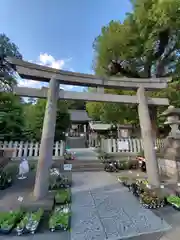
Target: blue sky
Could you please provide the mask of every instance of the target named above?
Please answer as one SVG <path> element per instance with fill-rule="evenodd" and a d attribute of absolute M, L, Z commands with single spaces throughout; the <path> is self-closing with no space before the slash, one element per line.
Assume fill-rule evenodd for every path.
<path fill-rule="evenodd" d="M 0 7 L 1 11 L 0 18 L 0 32 L 5 34 L 18 46 L 25 60 L 36 62 L 43 64 L 48 64 L 55 67 L 79 72 L 90 73 L 92 72 L 92 67 L 93 53 L 92 44 L 95 37 L 99 35 L 103 25 L 107 25 L 112 20 L 123 20 L 125 16 L 125 13 L 131 11 L 131 5 L 128 0 L 46 0 L 0 0 Z"/>

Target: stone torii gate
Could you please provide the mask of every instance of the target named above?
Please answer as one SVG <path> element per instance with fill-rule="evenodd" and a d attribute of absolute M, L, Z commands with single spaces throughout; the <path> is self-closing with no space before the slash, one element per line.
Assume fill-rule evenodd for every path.
<path fill-rule="evenodd" d="M 159 187 L 160 182 L 159 179 L 158 165 L 154 148 L 152 129 L 148 105 L 169 105 L 168 99 L 164 98 L 147 98 L 145 92 L 149 90 L 153 91 L 165 88 L 167 87 L 167 83 L 170 79 L 169 78 L 151 79 L 119 78 L 121 77 L 102 78 L 92 75 L 59 70 L 35 64 L 12 58 L 7 58 L 8 62 L 16 66 L 16 69 L 19 75 L 23 78 L 45 82 L 49 82 L 48 92 L 46 88 L 41 89 L 18 87 L 13 88 L 16 95 L 43 98 L 47 98 L 47 101 L 44 119 L 40 150 L 34 190 L 34 196 L 37 201 L 42 198 L 48 193 L 49 171 L 52 161 L 52 157 L 54 138 L 56 118 L 57 99 L 67 99 L 93 101 L 124 103 L 128 103 L 137 104 L 144 149 L 145 157 L 147 160 L 147 171 L 149 183 L 155 187 Z M 59 84 L 64 84 L 97 87 L 98 91 L 95 93 L 80 93 L 64 91 L 59 89 Z M 136 90 L 137 94 L 133 96 L 125 95 L 104 94 L 104 88 L 112 88 Z"/>

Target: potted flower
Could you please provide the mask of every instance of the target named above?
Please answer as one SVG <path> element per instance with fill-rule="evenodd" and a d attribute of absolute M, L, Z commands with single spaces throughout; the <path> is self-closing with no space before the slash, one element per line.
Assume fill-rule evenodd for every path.
<path fill-rule="evenodd" d="M 103 152 L 102 152 L 98 155 L 99 161 L 100 159 L 102 163 L 105 163 L 106 161 L 109 157 L 109 155 L 107 153 Z"/>
<path fill-rule="evenodd" d="M 129 178 L 125 176 L 123 177 L 118 177 L 118 181 L 123 184 L 123 185 L 127 187 L 128 186 L 128 182 Z"/>
<path fill-rule="evenodd" d="M 75 154 L 71 152 L 65 151 L 64 156 L 64 160 L 66 161 L 71 160 L 75 160 Z"/>
<path fill-rule="evenodd" d="M 16 231 L 18 235 L 22 235 L 24 233 L 29 233 L 34 234 L 36 232 L 42 217 L 44 212 L 43 209 L 39 208 L 37 211 L 33 212 L 27 212 L 24 217 L 18 225 L 17 224 Z"/>
<path fill-rule="evenodd" d="M 68 205 L 66 205 L 66 206 L 58 208 L 55 208 L 55 209 L 51 216 L 49 220 L 49 227 L 50 231 L 55 232 L 53 231 L 58 230 L 67 231 L 69 228 L 70 230 L 70 219 L 71 213 L 70 209 Z"/>
<path fill-rule="evenodd" d="M 67 177 L 60 175 L 60 173 L 58 169 L 54 168 L 50 170 L 49 183 L 49 190 L 56 190 L 62 188 L 67 188 L 71 186 L 71 182 L 70 181 Z"/>
<path fill-rule="evenodd" d="M 0 190 L 3 190 L 11 186 L 12 184 L 12 177 L 7 171 L 1 170 L 0 173 Z"/>
<path fill-rule="evenodd" d="M 57 204 L 61 204 L 70 203 L 71 199 L 71 194 L 69 189 L 61 189 L 63 190 L 59 190 L 56 192 L 55 199 L 55 203 Z"/>
<path fill-rule="evenodd" d="M 12 211 L 8 212 L 0 213 L 0 229 L 1 233 L 6 234 L 10 232 L 15 226 L 18 221 L 19 221 L 23 214 L 23 212 L 19 210 L 15 211 Z"/>
<path fill-rule="evenodd" d="M 68 178 L 69 177 L 61 176 L 61 178 L 58 183 L 59 183 L 59 188 L 67 188 L 71 187 L 71 183 L 72 184 Z"/>

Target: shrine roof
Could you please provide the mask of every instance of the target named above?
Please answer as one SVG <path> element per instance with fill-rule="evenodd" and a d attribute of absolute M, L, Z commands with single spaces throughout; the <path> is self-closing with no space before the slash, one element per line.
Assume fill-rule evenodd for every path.
<path fill-rule="evenodd" d="M 87 114 L 86 110 L 70 110 L 68 111 L 70 115 L 71 121 L 76 122 L 87 122 L 91 120 L 91 118 L 89 118 L 88 113 Z"/>

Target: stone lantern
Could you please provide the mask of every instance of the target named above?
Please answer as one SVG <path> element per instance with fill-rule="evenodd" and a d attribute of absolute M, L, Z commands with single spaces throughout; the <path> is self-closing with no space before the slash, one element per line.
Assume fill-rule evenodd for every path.
<path fill-rule="evenodd" d="M 168 108 L 162 115 L 167 117 L 167 119 L 164 124 L 170 126 L 171 130 L 169 133 L 169 134 L 166 139 L 165 146 L 163 150 L 163 156 L 165 160 L 171 162 L 171 165 L 169 162 L 168 166 L 174 168 L 176 172 L 178 187 L 180 184 L 179 185 L 180 179 L 180 171 L 179 173 L 180 165 L 180 132 L 179 128 L 180 122 L 180 108 L 176 108 L 173 106 L 169 106 Z"/>

